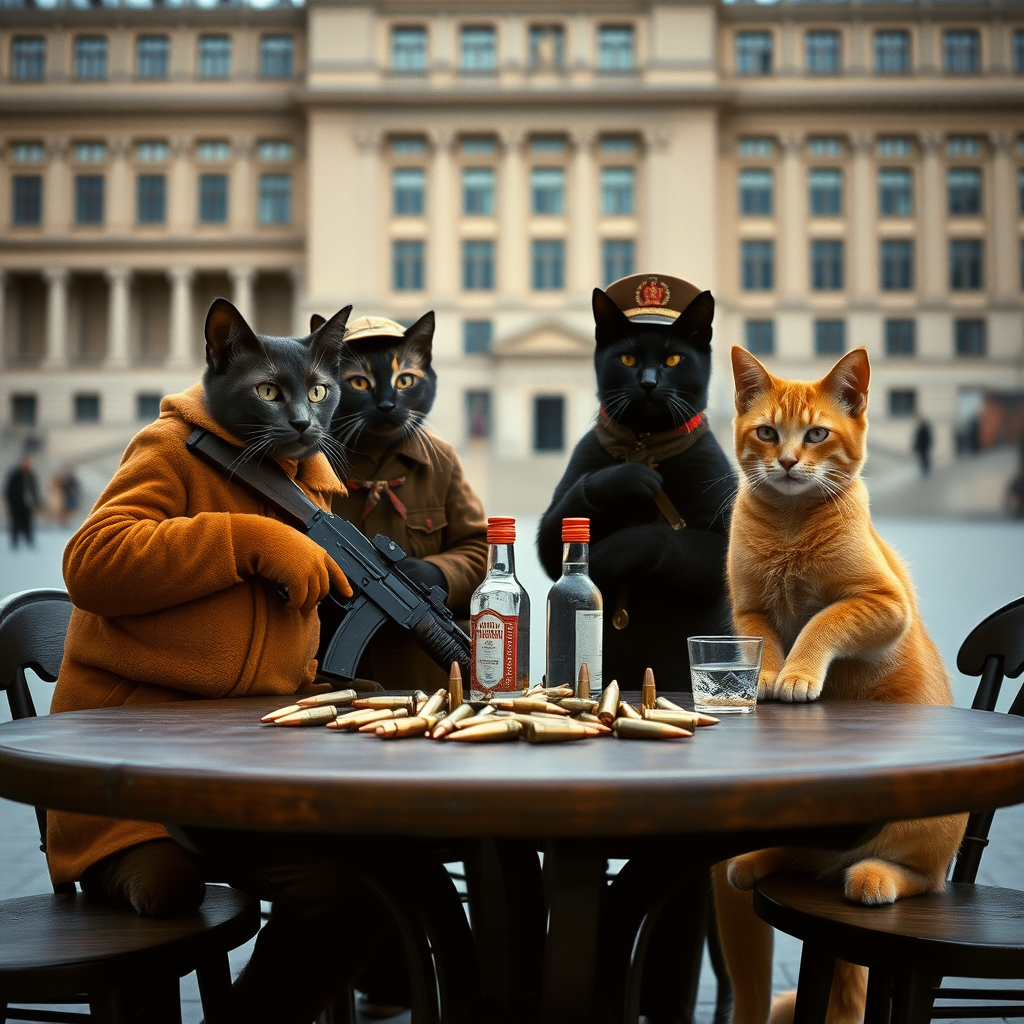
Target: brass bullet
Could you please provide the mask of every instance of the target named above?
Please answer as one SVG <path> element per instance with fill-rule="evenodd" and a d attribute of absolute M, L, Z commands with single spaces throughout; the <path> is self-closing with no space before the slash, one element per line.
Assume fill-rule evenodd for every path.
<path fill-rule="evenodd" d="M 356 730 L 361 733 L 375 733 L 377 727 L 381 722 L 391 720 L 404 719 L 408 717 L 408 710 L 403 708 L 390 711 L 386 709 L 368 713 L 371 715 L 357 725 Z"/>
<path fill-rule="evenodd" d="M 634 720 L 640 720 L 642 717 L 640 713 L 629 703 L 621 700 L 618 708 L 620 717 L 628 718 Z"/>
<path fill-rule="evenodd" d="M 657 697 L 654 674 L 652 669 L 649 667 L 645 669 L 642 686 L 641 708 L 654 708 Z"/>
<path fill-rule="evenodd" d="M 353 689 L 346 689 L 329 693 L 317 694 L 306 697 L 297 701 L 298 707 L 310 707 L 325 704 L 332 704 L 336 706 L 347 705 L 357 696 L 357 691 Z"/>
<path fill-rule="evenodd" d="M 459 729 L 448 736 L 447 739 L 453 741 L 478 742 L 497 742 L 517 739 L 524 728 L 519 721 L 512 719 L 502 719 L 480 723 L 470 728 Z"/>
<path fill-rule="evenodd" d="M 456 728 L 457 723 L 474 715 L 473 709 L 469 704 L 461 703 L 445 717 L 440 720 L 433 730 L 432 735 L 433 739 L 441 739 Z"/>
<path fill-rule="evenodd" d="M 273 723 L 279 718 L 292 714 L 303 709 L 297 704 L 293 704 L 273 711 L 263 716 L 260 721 L 264 723 Z"/>
<path fill-rule="evenodd" d="M 576 688 L 576 692 L 575 696 L 580 699 L 591 700 L 590 677 L 588 664 L 584 663 L 580 667 Z"/>
<path fill-rule="evenodd" d="M 337 709 L 332 705 L 328 705 L 311 708 L 306 708 L 284 716 L 275 720 L 273 724 L 281 726 L 306 726 L 321 725 L 334 720 L 337 715 Z"/>
<path fill-rule="evenodd" d="M 439 719 L 435 716 L 418 716 L 398 720 L 394 719 L 381 722 L 376 726 L 376 735 L 383 739 L 397 739 L 423 735 L 432 729 Z"/>
<path fill-rule="evenodd" d="M 692 733 L 669 724 L 647 720 L 637 720 L 625 718 L 617 718 L 613 726 L 613 730 L 618 738 L 641 739 L 663 739 L 692 737 Z"/>
<path fill-rule="evenodd" d="M 351 706 L 355 709 L 393 709 L 403 707 L 412 712 L 415 706 L 413 698 L 406 696 L 386 695 L 354 699 Z"/>
<path fill-rule="evenodd" d="M 665 697 L 658 697 L 655 703 L 655 709 L 662 710 L 680 712 L 691 715 L 697 720 L 695 724 L 700 727 L 710 726 L 721 723 L 719 718 L 698 712 L 691 712 Z"/>
<path fill-rule="evenodd" d="M 487 719 L 495 715 L 497 710 L 494 706 L 489 705 L 482 708 L 477 714 L 470 718 L 465 718 L 455 723 L 455 730 L 461 730 L 471 725 L 479 724 L 481 719 Z"/>
<path fill-rule="evenodd" d="M 569 720 L 560 722 L 534 720 L 521 722 L 525 737 L 531 743 L 551 743 L 585 739 L 596 733 Z"/>
<path fill-rule="evenodd" d="M 450 713 L 463 704 L 464 698 L 463 682 L 460 667 L 457 661 L 452 661 L 449 675 L 448 698 L 448 709 Z"/>
<path fill-rule="evenodd" d="M 592 713 L 596 711 L 599 702 L 595 700 L 575 697 L 570 697 L 558 700 L 558 705 L 572 713 L 585 712 Z"/>
<path fill-rule="evenodd" d="M 361 709 L 363 710 L 350 711 L 337 717 L 334 723 L 328 723 L 329 728 L 341 730 L 353 729 L 369 721 L 378 721 L 393 715 L 393 709 Z M 406 714 L 407 709 L 400 709 Z"/>
<path fill-rule="evenodd" d="M 416 689 L 413 694 L 413 699 L 417 701 L 425 701 L 429 696 L 426 692 L 421 689 Z"/>
<path fill-rule="evenodd" d="M 441 714 L 447 705 L 448 697 L 448 691 L 444 689 L 439 689 L 424 702 L 423 706 L 417 709 L 417 715 L 424 717 Z"/>
<path fill-rule="evenodd" d="M 545 687 L 540 685 L 531 688 L 524 696 L 535 697 L 556 701 L 566 697 L 574 697 L 575 693 L 575 689 L 571 686 L 567 685 L 563 685 L 555 687 Z"/>
<path fill-rule="evenodd" d="M 611 728 L 600 721 L 597 716 L 584 713 L 574 717 L 572 720 L 584 725 L 589 729 L 599 732 L 601 734 L 606 734 L 611 732 Z"/>
<path fill-rule="evenodd" d="M 697 713 L 683 710 L 669 710 L 656 708 L 654 709 L 644 709 L 643 716 L 645 720 L 668 723 L 692 732 L 696 728 L 701 724 Z"/>
<path fill-rule="evenodd" d="M 603 691 L 596 711 L 596 715 L 604 725 L 610 726 L 617 717 L 620 700 L 620 691 L 617 683 L 614 679 Z"/>
<path fill-rule="evenodd" d="M 523 713 L 529 713 L 533 711 L 548 711 L 548 701 L 536 698 L 526 698 L 520 697 L 518 698 L 493 700 L 490 706 L 496 709 L 501 709 Z"/>

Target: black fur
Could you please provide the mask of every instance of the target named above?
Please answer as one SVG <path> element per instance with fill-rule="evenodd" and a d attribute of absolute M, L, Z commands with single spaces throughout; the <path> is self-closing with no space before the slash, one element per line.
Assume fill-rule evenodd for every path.
<path fill-rule="evenodd" d="M 736 489 L 735 473 L 713 435 L 707 431 L 690 448 L 654 467 L 612 459 L 591 429 L 579 442 L 539 526 L 538 549 L 544 568 L 554 580 L 561 572 L 561 521 L 565 516 L 591 518 L 591 576 L 602 592 L 605 607 L 603 679 L 617 679 L 622 689 L 639 690 L 645 667 L 653 667 L 658 685 L 665 690 L 690 690 L 687 636 L 732 633 L 732 621 L 726 593 L 725 560 L 730 513 Z M 605 412 L 638 435 L 663 432 L 679 426 L 705 408 L 711 365 L 710 347 L 714 301 L 709 291 L 698 295 L 672 325 L 631 322 L 600 289 L 595 289 L 593 299 L 596 328 L 595 364 L 599 397 Z M 653 501 L 661 487 L 687 523 L 684 529 L 673 531 Z M 629 626 L 619 631 L 611 623 L 622 584 L 628 584 Z M 680 355 L 678 365 L 666 366 L 667 357 Z M 622 355 L 636 359 L 634 366 L 624 366 Z"/>

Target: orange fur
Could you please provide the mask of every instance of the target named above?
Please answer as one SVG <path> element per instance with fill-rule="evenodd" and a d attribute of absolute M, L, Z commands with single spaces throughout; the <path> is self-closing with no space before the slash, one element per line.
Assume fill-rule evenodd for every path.
<path fill-rule="evenodd" d="M 859 476 L 866 455 L 868 358 L 863 348 L 849 353 L 821 381 L 803 382 L 775 378 L 746 350 L 732 348 L 736 393 L 735 446 L 742 473 L 732 520 L 728 558 L 728 577 L 737 633 L 765 637 L 758 698 L 794 702 L 843 698 L 940 705 L 952 705 L 951 690 L 939 653 L 923 627 L 907 568 L 871 526 L 866 488 Z M 715 868 L 715 893 L 725 958 L 736 990 L 733 1024 L 783 1024 L 792 1019 L 793 998 L 784 995 L 770 1008 L 772 931 L 754 918 L 749 891 L 760 877 L 794 866 L 824 879 L 843 879 L 847 899 L 872 905 L 942 888 L 967 820 L 964 815 L 890 823 L 871 841 L 849 851 L 770 849 L 743 855 Z M 863 1018 L 867 971 L 839 962 L 834 979 L 827 1024 L 850 1024 Z"/>

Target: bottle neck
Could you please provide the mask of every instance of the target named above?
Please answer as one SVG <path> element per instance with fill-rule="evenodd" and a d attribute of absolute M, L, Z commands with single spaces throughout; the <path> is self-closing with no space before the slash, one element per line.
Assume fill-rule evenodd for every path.
<path fill-rule="evenodd" d="M 491 543 L 489 547 L 487 566 L 487 573 L 494 572 L 504 574 L 514 575 L 515 567 L 514 548 L 513 544 L 501 543 L 495 544 Z"/>
<path fill-rule="evenodd" d="M 570 543 L 563 543 L 562 570 L 563 575 L 575 573 L 589 574 L 588 564 L 589 560 L 589 543 L 584 543 L 574 542 Z"/>

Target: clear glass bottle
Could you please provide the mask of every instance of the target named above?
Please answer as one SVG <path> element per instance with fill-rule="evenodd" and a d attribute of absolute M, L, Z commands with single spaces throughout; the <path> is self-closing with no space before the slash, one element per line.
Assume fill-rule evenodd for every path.
<path fill-rule="evenodd" d="M 585 518 L 565 518 L 562 527 L 563 546 L 562 577 L 550 588 L 547 603 L 546 686 L 576 685 L 580 667 L 585 662 L 588 667 L 592 693 L 599 694 L 603 688 L 602 670 L 603 616 L 602 595 L 589 576 L 589 558 L 590 520 Z"/>
<path fill-rule="evenodd" d="M 471 598 L 471 666 L 470 699 L 481 700 L 495 693 L 513 693 L 528 687 L 530 656 L 530 607 L 529 596 L 515 575 L 514 543 L 515 539 L 515 518 L 491 516 L 488 520 L 487 533 L 489 548 L 486 576 Z"/>

